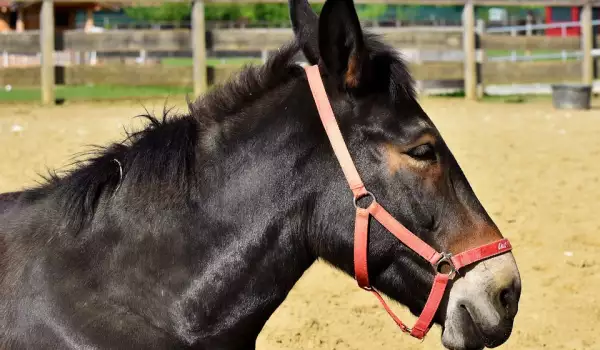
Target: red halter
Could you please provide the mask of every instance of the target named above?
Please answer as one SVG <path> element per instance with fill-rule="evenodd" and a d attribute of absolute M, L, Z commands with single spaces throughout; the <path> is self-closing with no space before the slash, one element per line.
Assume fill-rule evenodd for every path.
<path fill-rule="evenodd" d="M 462 267 L 512 250 L 510 242 L 505 238 L 455 255 L 438 252 L 407 229 L 376 202 L 375 196 L 365 188 L 346 146 L 338 126 L 320 75 L 318 66 L 314 65 L 305 68 L 312 93 L 325 130 L 351 190 L 353 194 L 356 211 L 354 243 L 354 255 L 355 277 L 359 286 L 365 290 L 370 291 L 377 297 L 385 309 L 401 330 L 419 339 L 423 339 L 429 330 L 434 316 L 444 295 L 445 290 L 448 283 Z M 422 312 L 412 329 L 406 326 L 392 311 L 378 292 L 372 288 L 369 282 L 367 265 L 368 235 L 368 223 L 371 215 L 403 243 L 430 263 L 436 273 L 432 289 Z M 365 209 L 359 207 L 356 203 L 357 199 L 370 196 L 373 202 Z M 450 269 L 447 273 L 441 271 L 442 265 Z"/>

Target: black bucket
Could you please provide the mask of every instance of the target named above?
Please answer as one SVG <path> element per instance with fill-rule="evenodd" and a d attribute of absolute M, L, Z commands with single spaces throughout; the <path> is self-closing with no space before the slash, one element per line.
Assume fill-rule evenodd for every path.
<path fill-rule="evenodd" d="M 592 86 L 585 84 L 556 84 L 552 86 L 552 95 L 554 107 L 558 109 L 584 109 L 586 110 L 591 108 Z"/>

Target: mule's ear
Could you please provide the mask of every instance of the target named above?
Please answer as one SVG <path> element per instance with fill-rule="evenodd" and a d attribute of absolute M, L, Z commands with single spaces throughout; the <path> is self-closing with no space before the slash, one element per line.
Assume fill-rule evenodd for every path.
<path fill-rule="evenodd" d="M 318 36 L 318 17 L 309 4 L 308 0 L 288 0 L 290 15 L 292 26 L 296 39 L 309 63 L 313 65 L 318 63 L 319 59 Z"/>
<path fill-rule="evenodd" d="M 364 76 L 368 56 L 360 23 L 354 4 L 352 0 L 327 0 L 322 10 L 319 20 L 319 46 L 321 58 L 328 72 L 341 79 L 342 83 L 349 88 L 355 88 L 359 86 Z"/>

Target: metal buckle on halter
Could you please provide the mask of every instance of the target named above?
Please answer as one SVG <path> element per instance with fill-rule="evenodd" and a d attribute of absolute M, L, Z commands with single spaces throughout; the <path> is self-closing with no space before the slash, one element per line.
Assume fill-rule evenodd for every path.
<path fill-rule="evenodd" d="M 454 279 L 458 273 L 452 261 L 452 254 L 450 253 L 441 253 L 441 258 L 434 264 L 433 265 L 436 272 L 437 273 L 443 274 L 447 275 L 450 280 Z M 445 272 L 441 270 L 444 266 L 450 269 L 449 271 Z"/>
<path fill-rule="evenodd" d="M 369 202 L 369 205 L 375 202 L 376 202 L 376 197 L 370 192 L 368 191 L 364 194 L 359 196 L 355 196 L 353 199 L 353 203 L 356 209 L 357 208 L 366 209 L 366 207 L 364 208 L 358 206 L 357 201 L 358 200 L 365 197 L 371 197 L 372 200 L 370 204 Z"/>

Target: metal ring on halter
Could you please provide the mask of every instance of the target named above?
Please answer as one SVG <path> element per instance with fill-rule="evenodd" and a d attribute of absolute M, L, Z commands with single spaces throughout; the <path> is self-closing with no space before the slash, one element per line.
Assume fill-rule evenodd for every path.
<path fill-rule="evenodd" d="M 366 194 L 360 195 L 362 196 L 357 196 L 353 198 L 353 202 L 356 209 L 360 208 L 357 204 L 357 200 L 365 197 L 369 196 L 372 198 L 372 202 L 369 205 L 375 202 L 376 202 L 376 198 L 371 192 L 367 191 Z M 361 208 L 362 209 L 367 209 L 365 208 Z"/>
<path fill-rule="evenodd" d="M 436 272 L 437 273 L 443 274 L 447 275 L 450 280 L 454 279 L 458 273 L 451 259 L 453 254 L 449 253 L 441 253 L 442 257 L 433 265 Z M 440 267 L 445 265 L 450 268 L 450 271 L 446 272 L 441 272 Z"/>

